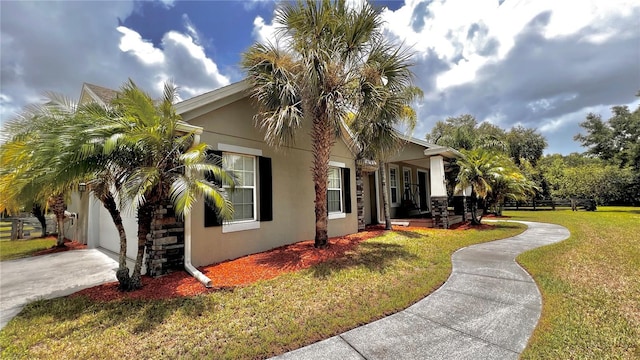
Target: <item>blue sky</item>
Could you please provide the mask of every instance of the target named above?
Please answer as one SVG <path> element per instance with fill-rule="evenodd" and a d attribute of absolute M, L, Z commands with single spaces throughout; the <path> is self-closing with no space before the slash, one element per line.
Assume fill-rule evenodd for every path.
<path fill-rule="evenodd" d="M 581 130 L 578 125 L 591 111 L 609 118 L 611 105 L 626 104 L 635 109 L 640 103 L 635 95 L 640 89 L 640 4 L 637 0 L 585 0 L 577 2 L 545 0 L 402 0 L 398 1 L 374 1 L 375 5 L 384 7 L 385 36 L 414 51 L 416 83 L 425 93 L 425 98 L 415 104 L 420 122 L 412 135 L 422 139 L 437 121 L 467 113 L 505 128 L 520 125 L 538 129 L 549 141 L 548 153 L 567 153 L 584 150 L 571 138 Z M 223 1 L 116 1 L 0 1 L 0 119 L 6 120 L 28 103 L 41 101 L 44 91 L 59 92 L 77 100 L 83 81 L 116 89 L 130 77 L 150 93 L 159 95 L 163 81 L 172 80 L 179 86 L 181 99 L 185 99 L 242 79 L 241 55 L 253 42 L 274 39 L 272 20 L 276 2 L 269 0 Z"/>

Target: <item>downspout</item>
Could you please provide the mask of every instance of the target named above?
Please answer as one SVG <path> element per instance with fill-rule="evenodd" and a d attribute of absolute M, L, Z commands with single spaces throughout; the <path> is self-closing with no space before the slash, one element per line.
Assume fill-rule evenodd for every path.
<path fill-rule="evenodd" d="M 191 213 L 189 212 L 189 213 L 185 215 L 184 233 L 185 249 L 184 267 L 186 271 L 208 288 L 212 287 L 212 281 L 195 267 L 191 262 Z M 200 134 L 202 131 L 200 128 L 200 131 L 196 132 L 194 136 L 194 145 L 199 144 L 200 140 Z"/>

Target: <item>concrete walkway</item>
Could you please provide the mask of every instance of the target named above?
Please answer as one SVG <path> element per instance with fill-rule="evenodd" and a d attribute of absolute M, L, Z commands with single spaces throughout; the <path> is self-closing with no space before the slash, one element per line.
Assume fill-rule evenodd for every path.
<path fill-rule="evenodd" d="M 115 272 L 118 267 L 118 262 L 96 249 L 77 250 L 0 262 L 0 330 L 30 302 L 40 299 L 48 299 L 68 295 L 83 289 L 107 282 L 116 281 Z"/>
<path fill-rule="evenodd" d="M 558 225 L 530 222 L 524 222 L 529 228 L 519 236 L 463 248 L 452 255 L 453 271 L 446 283 L 435 292 L 412 306 L 398 313 L 331 338 L 276 357 L 278 359 L 489 359 L 516 359 L 523 350 L 539 319 L 542 305 L 540 293 L 533 279 L 514 260 L 517 255 L 525 251 L 564 240 L 570 236 L 568 229 Z"/>

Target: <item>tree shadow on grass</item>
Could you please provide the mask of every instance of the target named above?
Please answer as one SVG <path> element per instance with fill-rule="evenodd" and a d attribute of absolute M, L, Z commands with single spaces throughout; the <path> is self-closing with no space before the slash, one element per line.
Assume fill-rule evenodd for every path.
<path fill-rule="evenodd" d="M 405 237 L 412 239 L 416 239 L 428 237 L 429 235 L 413 231 L 407 230 L 403 230 L 395 228 L 394 227 L 394 232 L 395 232 Z"/>
<path fill-rule="evenodd" d="M 41 319 L 52 318 L 59 328 L 56 334 L 56 338 L 64 338 L 75 333 L 89 335 L 126 325 L 125 331 L 130 331 L 133 335 L 153 331 L 156 327 L 164 322 L 168 316 L 178 311 L 184 312 L 187 317 L 196 317 L 208 311 L 206 297 L 201 296 L 160 300 L 128 300 L 105 302 L 97 302 L 81 296 L 79 297 L 66 297 L 47 300 L 38 300 L 26 306 L 16 319 L 25 321 L 29 323 Z M 9 325 L 4 330 L 8 339 L 16 335 L 21 331 Z"/>
<path fill-rule="evenodd" d="M 357 252 L 346 254 L 342 257 L 333 259 L 316 265 L 311 268 L 315 277 L 320 278 L 325 278 L 337 272 L 352 268 L 363 267 L 371 271 L 383 273 L 390 265 L 398 260 L 411 260 L 417 258 L 417 256 L 405 250 L 403 246 L 395 244 L 391 244 L 373 241 L 369 241 L 360 244 Z"/>

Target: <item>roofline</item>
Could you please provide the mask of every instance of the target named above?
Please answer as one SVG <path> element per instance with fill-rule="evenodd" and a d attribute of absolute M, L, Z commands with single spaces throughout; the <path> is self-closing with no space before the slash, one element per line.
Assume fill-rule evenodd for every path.
<path fill-rule="evenodd" d="M 403 134 L 399 134 L 401 138 L 406 141 L 417 145 L 425 147 L 424 154 L 426 156 L 438 155 L 442 155 L 448 158 L 462 158 L 463 156 L 459 151 L 452 148 L 430 143 L 423 140 L 412 137 Z"/>
<path fill-rule="evenodd" d="M 82 93 L 85 92 L 95 101 L 99 103 L 101 105 L 106 105 L 104 101 L 96 94 L 91 89 L 88 85 L 91 85 L 85 82 L 84 82 L 82 86 L 80 97 L 81 100 L 82 96 Z"/>
<path fill-rule="evenodd" d="M 180 102 L 175 104 L 176 113 L 182 116 L 183 120 L 187 122 L 199 116 L 220 108 L 224 106 L 248 96 L 249 83 L 246 79 L 217 89 Z"/>

